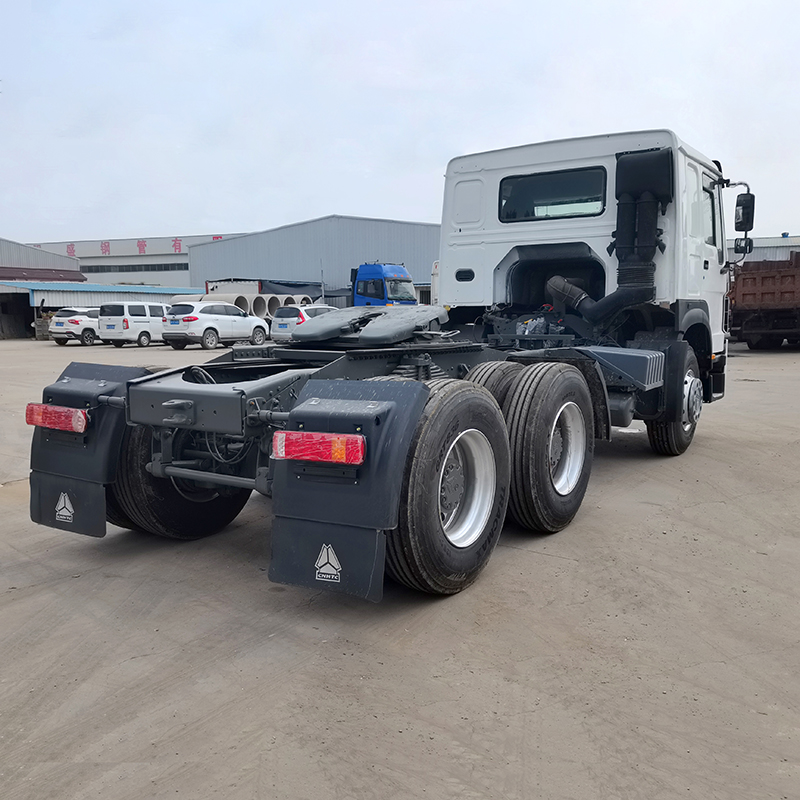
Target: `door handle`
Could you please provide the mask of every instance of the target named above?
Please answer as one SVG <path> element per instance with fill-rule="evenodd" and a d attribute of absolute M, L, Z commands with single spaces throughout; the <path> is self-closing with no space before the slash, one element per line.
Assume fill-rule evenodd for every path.
<path fill-rule="evenodd" d="M 708 260 L 704 260 L 703 265 L 703 269 L 705 270 L 709 270 L 709 262 Z"/>

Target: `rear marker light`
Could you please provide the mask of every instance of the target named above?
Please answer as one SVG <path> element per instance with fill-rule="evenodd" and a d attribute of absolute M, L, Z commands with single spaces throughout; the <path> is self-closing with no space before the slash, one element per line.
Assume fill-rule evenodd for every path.
<path fill-rule="evenodd" d="M 79 325 L 80 324 L 80 320 L 76 319 L 70 319 L 67 321 L 71 324 L 75 325 Z"/>
<path fill-rule="evenodd" d="M 191 322 L 198 321 L 199 318 L 195 316 L 185 316 L 187 317 L 183 317 L 181 321 L 184 322 Z"/>
<path fill-rule="evenodd" d="M 364 436 L 357 434 L 341 434 L 298 431 L 299 432 L 279 431 L 273 435 L 273 457 L 282 460 L 293 460 L 360 465 L 365 461 L 366 441 Z"/>
<path fill-rule="evenodd" d="M 89 416 L 86 410 L 43 404 L 29 403 L 26 408 L 26 423 L 33 426 L 79 433 L 84 433 L 88 426 Z"/>
<path fill-rule="evenodd" d="M 124 330 L 128 330 L 129 328 L 129 322 L 127 318 L 123 318 L 123 328 Z"/>

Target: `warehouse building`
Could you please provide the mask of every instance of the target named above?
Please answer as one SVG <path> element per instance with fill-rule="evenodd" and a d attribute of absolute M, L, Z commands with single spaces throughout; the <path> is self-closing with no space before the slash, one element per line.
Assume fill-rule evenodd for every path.
<path fill-rule="evenodd" d="M 753 252 L 746 257 L 746 261 L 786 261 L 790 259 L 791 252 L 800 251 L 800 236 L 791 236 L 786 232 L 777 237 L 753 237 Z M 740 260 L 743 256 L 734 252 L 734 240 L 730 238 L 727 242 L 728 250 L 728 258 L 731 262 Z"/>
<path fill-rule="evenodd" d="M 438 258 L 440 230 L 439 224 L 332 215 L 255 233 L 226 237 L 221 240 L 192 245 L 189 250 L 190 275 L 193 284 L 200 285 L 226 278 L 319 284 L 324 281 L 326 292 L 349 287 L 350 271 L 363 263 L 371 262 L 403 264 L 409 271 L 416 285 L 430 285 L 433 260 Z"/>
<path fill-rule="evenodd" d="M 25 280 L 30 281 L 53 281 L 64 282 L 68 285 L 77 285 L 86 280 L 80 271 L 78 259 L 52 253 L 0 238 L 0 281 L 5 282 L 0 284 L 0 339 L 24 337 L 31 334 L 30 325 L 34 318 L 34 312 L 29 303 L 27 296 L 16 291 L 16 282 Z"/>

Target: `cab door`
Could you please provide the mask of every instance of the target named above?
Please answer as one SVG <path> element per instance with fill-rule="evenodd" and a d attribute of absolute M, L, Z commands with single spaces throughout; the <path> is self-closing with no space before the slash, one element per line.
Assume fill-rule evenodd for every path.
<path fill-rule="evenodd" d="M 688 299 L 703 299 L 708 306 L 713 352 L 721 352 L 724 348 L 724 307 L 728 278 L 723 269 L 726 261 L 724 232 L 722 221 L 719 187 L 715 186 L 715 176 L 694 162 L 688 162 L 686 191 L 687 197 L 687 224 L 688 272 L 682 294 Z"/>

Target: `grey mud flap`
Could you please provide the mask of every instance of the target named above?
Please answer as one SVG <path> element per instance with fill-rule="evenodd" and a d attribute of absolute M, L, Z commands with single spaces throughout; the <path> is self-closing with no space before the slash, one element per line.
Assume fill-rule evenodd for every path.
<path fill-rule="evenodd" d="M 344 593 L 379 602 L 383 593 L 385 549 L 385 534 L 380 531 L 282 518 L 276 518 L 273 525 L 272 538 L 272 558 L 269 570 L 269 579 L 274 582 Z"/>
<path fill-rule="evenodd" d="M 51 527 L 97 537 L 103 537 L 106 533 L 106 502 L 104 485 L 72 478 L 33 471 L 30 477 L 30 515 L 34 522 Z"/>
<path fill-rule="evenodd" d="M 272 554 L 269 576 L 272 581 L 353 594 L 376 602 L 381 600 L 385 562 L 385 532 L 398 526 L 399 508 L 405 465 L 411 441 L 430 391 L 424 384 L 412 380 L 378 381 L 308 380 L 290 414 L 287 429 L 331 433 L 359 433 L 366 438 L 366 455 L 363 465 L 349 466 L 282 460 L 274 461 Z"/>

